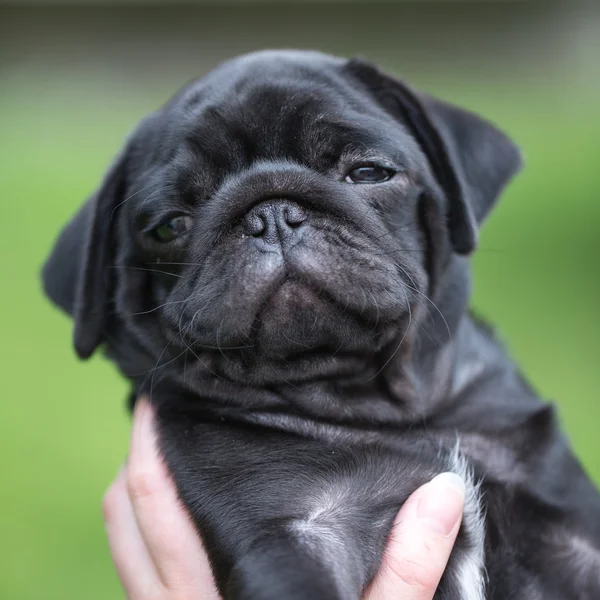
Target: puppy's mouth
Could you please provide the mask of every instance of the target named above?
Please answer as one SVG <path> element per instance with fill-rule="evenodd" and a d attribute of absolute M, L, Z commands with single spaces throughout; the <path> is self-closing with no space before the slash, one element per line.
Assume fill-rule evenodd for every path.
<path fill-rule="evenodd" d="M 194 340 L 189 343 L 200 364 L 197 368 L 210 377 L 214 374 L 226 380 L 247 385 L 274 385 L 296 383 L 332 377 L 367 379 L 375 364 L 375 353 L 398 336 L 398 326 L 378 327 L 372 319 L 338 303 L 328 292 L 294 276 L 286 276 L 268 295 L 258 310 L 246 337 L 227 338 L 230 329 L 223 326 L 213 341 Z"/>
<path fill-rule="evenodd" d="M 353 338 L 363 329 L 373 331 L 373 324 L 365 317 L 338 304 L 324 288 L 319 288 L 298 276 L 286 275 L 281 283 L 267 298 L 264 304 L 258 312 L 252 326 L 252 337 L 256 350 L 256 354 L 264 358 L 292 360 L 335 355 L 358 349 L 346 340 L 350 331 Z"/>
<path fill-rule="evenodd" d="M 281 376 L 285 381 L 311 379 L 315 373 L 337 375 L 345 371 L 355 374 L 358 365 L 364 366 L 366 357 L 372 358 L 374 354 L 395 339 L 401 326 L 401 318 L 394 322 L 383 317 L 373 305 L 377 303 L 377 297 L 364 294 L 364 305 L 351 301 L 357 290 L 336 290 L 321 284 L 308 274 L 289 271 L 280 273 L 262 289 L 262 301 L 255 306 L 253 318 L 248 321 L 245 310 L 249 308 L 248 298 L 240 292 L 237 307 L 225 312 L 216 326 L 204 333 L 197 330 L 185 343 L 213 372 L 232 380 L 257 380 L 263 383 L 277 381 Z M 406 310 L 399 310 L 399 314 L 405 314 Z"/>
<path fill-rule="evenodd" d="M 229 236 L 228 252 L 214 250 L 195 275 L 186 276 L 190 288 L 179 294 L 189 299 L 168 305 L 167 323 L 173 347 L 189 348 L 202 359 L 209 361 L 212 370 L 232 378 L 253 377 L 255 372 L 269 373 L 303 369 L 308 372 L 314 367 L 323 372 L 322 364 L 328 364 L 333 371 L 342 363 L 365 361 L 365 357 L 372 357 L 400 335 L 410 308 L 411 295 L 400 271 L 359 232 L 347 243 L 340 233 L 335 238 L 331 227 L 315 228 L 308 226 L 300 240 L 275 251 L 243 236 Z"/>

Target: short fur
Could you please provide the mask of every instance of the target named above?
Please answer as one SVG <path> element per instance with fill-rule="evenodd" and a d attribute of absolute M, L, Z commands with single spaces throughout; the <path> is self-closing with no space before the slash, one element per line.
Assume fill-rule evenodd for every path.
<path fill-rule="evenodd" d="M 470 253 L 476 248 L 478 228 L 521 163 L 519 151 L 505 135 L 479 117 L 418 92 L 360 60 L 345 61 L 315 52 L 260 52 L 232 60 L 185 88 L 136 128 L 97 191 L 61 235 L 43 273 L 46 292 L 75 319 L 75 348 L 84 359 L 101 344 L 134 386 L 133 397 L 148 392 L 157 411 L 161 451 L 208 550 L 219 589 L 226 598 L 240 600 L 357 600 L 377 571 L 395 515 L 409 494 L 440 471 L 453 470 L 467 478 L 467 511 L 454 552 L 435 598 L 447 600 L 599 598 L 600 498 L 561 435 L 552 406 L 541 402 L 489 330 L 468 315 Z M 173 242 L 158 242 L 151 232 L 173 214 L 191 216 L 193 227 Z M 361 164 L 379 164 L 396 173 L 387 182 L 353 185 L 345 175 Z"/>

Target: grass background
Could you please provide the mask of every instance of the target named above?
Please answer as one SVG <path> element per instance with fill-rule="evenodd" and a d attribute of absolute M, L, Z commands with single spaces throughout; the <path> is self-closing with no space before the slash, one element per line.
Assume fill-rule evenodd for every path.
<path fill-rule="evenodd" d="M 74 61 L 73 68 L 48 68 L 18 64 L 0 70 L 0 219 L 1 229 L 0 358 L 3 398 L 0 402 L 0 598 L 12 599 L 101 599 L 122 597 L 107 551 L 100 512 L 100 497 L 126 455 L 129 422 L 124 403 L 126 386 L 109 363 L 96 357 L 87 364 L 78 363 L 70 346 L 71 323 L 41 296 L 38 272 L 58 230 L 98 182 L 106 166 L 135 121 L 173 93 L 173 73 L 139 83 L 109 78 L 104 71 L 81 69 Z M 600 339 L 597 313 L 600 296 L 600 125 L 598 88 L 552 76 L 551 63 L 530 78 L 521 72 L 494 77 L 439 61 L 418 72 L 417 82 L 443 97 L 487 115 L 514 137 L 523 149 L 528 163 L 484 228 L 480 250 L 474 260 L 475 286 L 473 305 L 499 328 L 511 351 L 542 395 L 558 403 L 562 420 L 576 452 L 595 481 L 600 484 L 600 367 Z M 388 68 L 400 69 L 399 61 L 389 57 Z"/>

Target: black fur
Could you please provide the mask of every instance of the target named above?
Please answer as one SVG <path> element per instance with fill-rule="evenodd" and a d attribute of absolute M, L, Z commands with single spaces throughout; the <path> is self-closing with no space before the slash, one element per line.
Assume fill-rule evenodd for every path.
<path fill-rule="evenodd" d="M 411 491 L 437 473 L 456 467 L 456 443 L 480 483 L 486 530 L 485 540 L 466 519 L 436 599 L 483 598 L 466 594 L 463 565 L 485 546 L 486 599 L 600 598 L 600 499 L 559 432 L 552 407 L 541 403 L 489 331 L 468 316 L 469 280 L 467 255 L 475 249 L 479 226 L 520 164 L 520 153 L 507 137 L 481 118 L 414 91 L 368 64 L 304 52 L 264 52 L 234 59 L 184 89 L 136 128 L 100 188 L 63 232 L 42 274 L 48 295 L 74 317 L 76 351 L 86 359 L 101 342 L 139 393 L 149 393 L 157 410 L 161 450 L 208 549 L 219 588 L 227 598 L 259 600 L 357 599 L 377 571 L 394 516 Z M 162 244 L 149 233 L 171 213 L 192 216 L 193 227 L 177 240 Z M 375 162 L 396 172 L 387 183 L 351 184 L 344 177 L 353 167 Z"/>

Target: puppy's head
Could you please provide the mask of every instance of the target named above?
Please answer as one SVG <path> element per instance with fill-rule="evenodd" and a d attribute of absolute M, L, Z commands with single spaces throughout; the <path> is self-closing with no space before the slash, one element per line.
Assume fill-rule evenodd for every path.
<path fill-rule="evenodd" d="M 215 375 L 237 381 L 267 383 L 315 378 L 380 368 L 387 354 L 402 343 L 420 317 L 419 307 L 435 299 L 453 256 L 470 254 L 477 244 L 477 228 L 520 163 L 518 150 L 502 133 L 476 116 L 418 93 L 366 63 L 301 52 L 263 52 L 232 60 L 179 92 L 169 103 L 141 122 L 110 169 L 102 185 L 63 232 L 43 272 L 49 297 L 75 317 L 75 346 L 80 357 L 89 357 L 102 341 L 124 364 L 128 359 L 123 347 L 144 356 L 148 368 L 186 368 L 187 377 Z"/>

